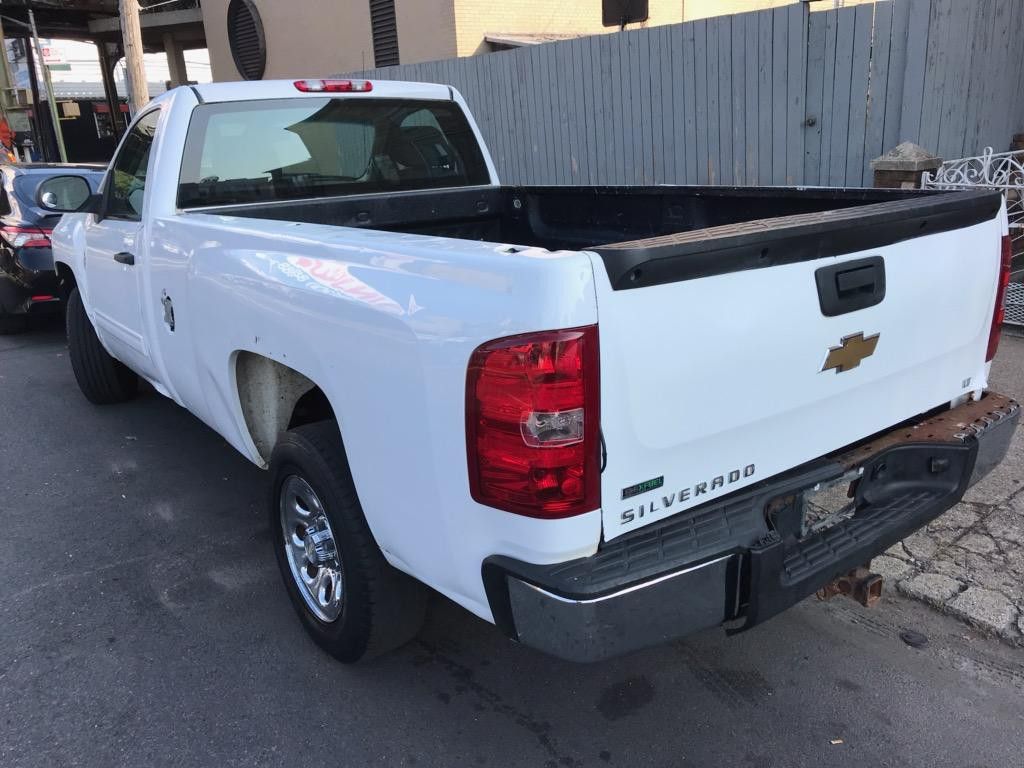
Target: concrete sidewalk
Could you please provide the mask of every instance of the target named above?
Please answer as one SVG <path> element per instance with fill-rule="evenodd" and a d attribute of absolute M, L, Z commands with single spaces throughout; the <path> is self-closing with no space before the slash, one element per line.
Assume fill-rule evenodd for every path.
<path fill-rule="evenodd" d="M 1024 645 L 1024 428 L 1017 428 L 1006 459 L 995 471 L 967 493 L 963 501 L 928 526 L 872 561 L 872 568 L 902 592 L 1011 642 Z M 1005 332 L 994 364 L 990 387 L 1024 403 L 1024 337 Z"/>

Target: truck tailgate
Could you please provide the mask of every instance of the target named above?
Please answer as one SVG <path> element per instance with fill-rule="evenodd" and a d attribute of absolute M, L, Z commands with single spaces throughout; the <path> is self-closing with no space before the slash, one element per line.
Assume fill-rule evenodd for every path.
<path fill-rule="evenodd" d="M 734 225 L 595 249 L 602 385 L 602 429 L 608 458 L 602 477 L 603 525 L 606 540 L 767 478 L 984 387 L 988 370 L 985 358 L 993 311 L 1005 217 L 998 194 L 957 193 Z"/>

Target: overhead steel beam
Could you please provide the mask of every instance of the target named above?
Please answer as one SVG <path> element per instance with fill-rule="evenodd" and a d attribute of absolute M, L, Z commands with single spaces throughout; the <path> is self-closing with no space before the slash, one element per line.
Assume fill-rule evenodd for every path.
<path fill-rule="evenodd" d="M 147 13 L 140 14 L 140 25 L 143 30 L 152 28 L 179 25 L 202 24 L 202 11 L 198 8 L 181 10 Z M 103 18 L 91 20 L 88 24 L 88 30 L 91 34 L 100 35 L 120 32 L 120 20 L 117 16 L 113 18 Z"/>

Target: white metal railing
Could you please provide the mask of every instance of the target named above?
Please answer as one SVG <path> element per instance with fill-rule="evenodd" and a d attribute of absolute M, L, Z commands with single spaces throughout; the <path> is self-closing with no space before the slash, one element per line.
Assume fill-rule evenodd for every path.
<path fill-rule="evenodd" d="M 989 146 L 980 156 L 961 158 L 944 162 L 933 174 L 925 171 L 922 181 L 922 187 L 936 189 L 965 189 L 986 188 L 1002 191 L 1005 195 L 1013 253 L 1018 259 L 1024 252 L 1024 150 L 996 154 Z M 1024 282 L 1011 282 L 1006 298 L 1006 322 L 1017 325 L 1024 325 Z"/>

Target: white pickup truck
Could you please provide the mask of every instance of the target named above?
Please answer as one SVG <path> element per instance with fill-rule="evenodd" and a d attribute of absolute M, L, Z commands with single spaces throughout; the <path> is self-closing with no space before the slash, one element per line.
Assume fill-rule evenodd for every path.
<path fill-rule="evenodd" d="M 430 586 L 524 644 L 570 660 L 598 660 L 713 626 L 746 630 L 818 590 L 852 592 L 871 602 L 879 583 L 866 569 L 871 558 L 942 513 L 1003 457 L 1020 412 L 1016 403 L 985 388 L 1001 325 L 1001 295 L 1008 275 L 1007 221 L 1001 195 L 986 192 L 694 187 L 503 187 L 462 97 L 446 85 L 356 80 L 304 80 L 183 86 L 156 100 L 136 117 L 117 151 L 98 196 L 64 176 L 40 202 L 67 214 L 52 235 L 55 259 L 65 292 L 71 364 L 84 395 L 98 405 L 131 399 L 142 380 L 190 411 L 272 476 L 268 507 L 274 550 L 290 599 L 315 641 L 348 663 L 397 646 L 417 633 Z"/>

